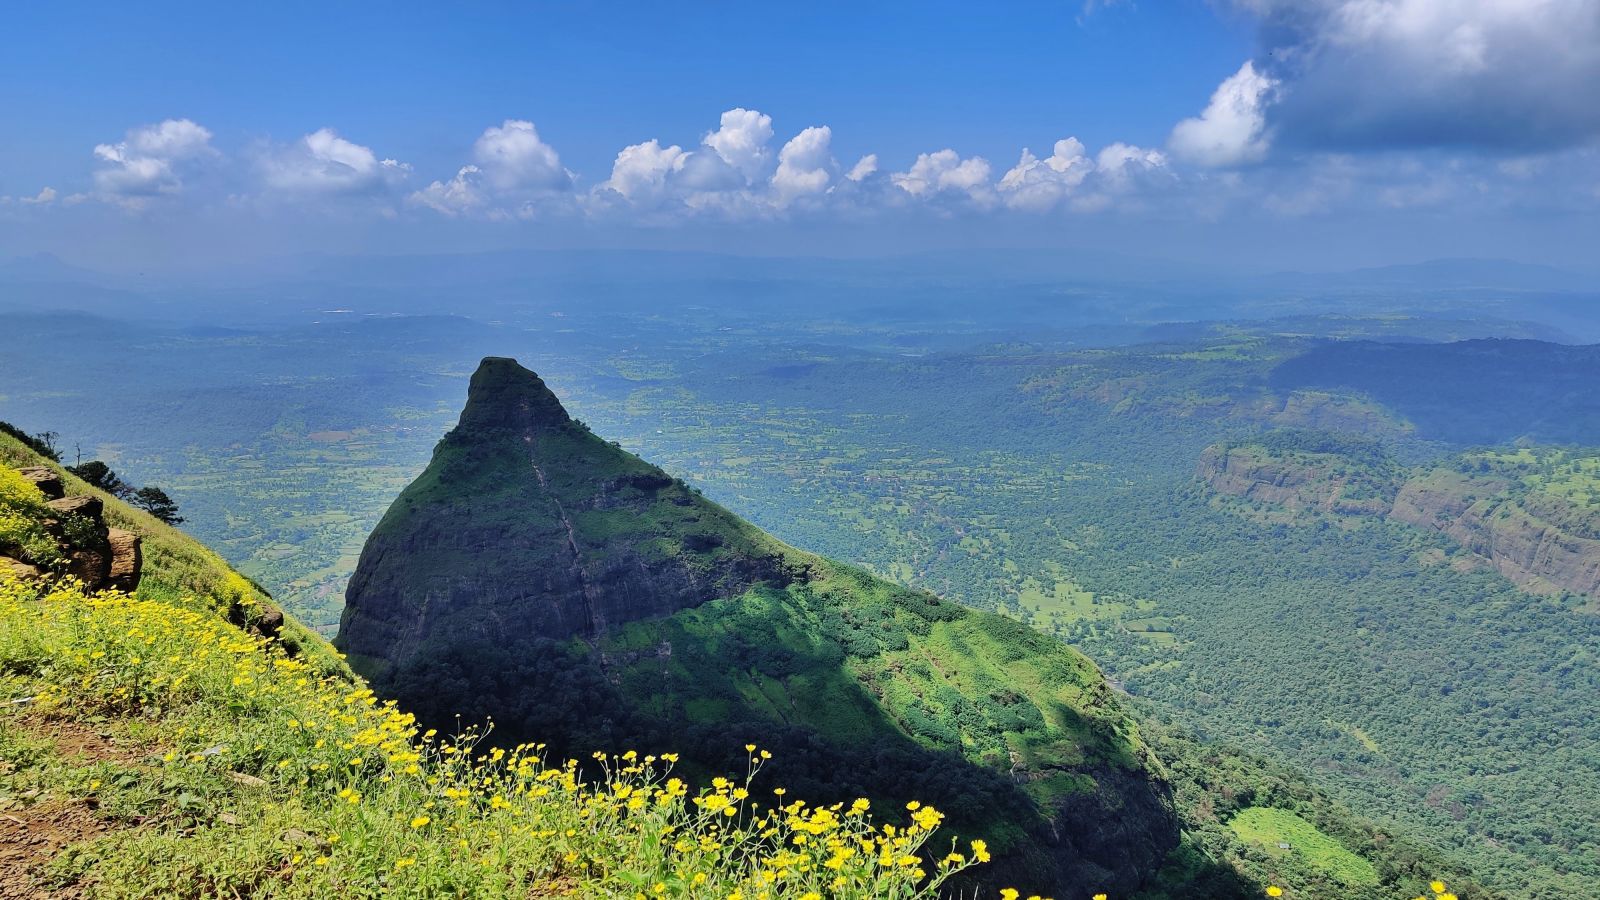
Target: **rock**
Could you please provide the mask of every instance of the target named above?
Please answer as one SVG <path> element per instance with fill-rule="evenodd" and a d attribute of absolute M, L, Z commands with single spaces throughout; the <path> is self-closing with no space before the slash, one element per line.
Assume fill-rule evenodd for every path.
<path fill-rule="evenodd" d="M 64 494 L 64 486 L 60 477 L 54 470 L 44 466 L 25 467 L 18 470 L 24 479 L 30 481 L 44 493 L 47 499 L 54 500 L 62 498 Z"/>
<path fill-rule="evenodd" d="M 18 578 L 23 580 L 40 578 L 43 573 L 36 567 L 20 560 L 7 556 L 0 556 L 0 570 L 8 571 Z"/>
<path fill-rule="evenodd" d="M 119 528 L 109 528 L 106 533 L 110 551 L 110 564 L 106 576 L 107 586 L 126 593 L 131 593 L 137 588 L 142 568 L 141 538 L 135 533 Z"/>
<path fill-rule="evenodd" d="M 228 772 L 228 778 L 238 784 L 250 787 L 264 787 L 268 784 L 264 779 L 244 773 L 236 772 Z"/>
<path fill-rule="evenodd" d="M 285 621 L 283 612 L 269 603 L 242 603 L 236 602 L 230 606 L 227 612 L 228 621 L 235 626 L 270 639 L 277 637 Z"/>
<path fill-rule="evenodd" d="M 274 638 L 278 636 L 284 622 L 284 615 L 280 609 L 269 606 L 262 610 L 261 614 L 254 623 L 254 627 L 265 637 Z"/>
<path fill-rule="evenodd" d="M 98 497 L 87 495 L 80 495 L 49 500 L 46 505 L 51 509 L 63 515 L 78 515 L 87 517 L 96 522 L 103 521 L 104 504 Z"/>

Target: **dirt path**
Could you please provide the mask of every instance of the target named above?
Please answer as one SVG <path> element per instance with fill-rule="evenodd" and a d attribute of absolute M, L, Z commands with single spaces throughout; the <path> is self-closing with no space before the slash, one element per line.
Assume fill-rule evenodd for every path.
<path fill-rule="evenodd" d="M 91 799 L 63 798 L 30 790 L 18 795 L 14 808 L 0 808 L 0 900 L 20 900 L 24 898 L 53 898 L 65 900 L 84 896 L 79 886 L 46 887 L 41 879 L 47 866 L 66 846 L 103 836 L 119 826 L 102 820 L 94 811 Z M 51 721 L 25 717 L 12 720 L 9 725 L 34 737 L 50 740 L 60 761 L 76 767 L 101 761 L 132 765 L 149 756 L 149 748 L 119 740 L 71 720 Z"/>

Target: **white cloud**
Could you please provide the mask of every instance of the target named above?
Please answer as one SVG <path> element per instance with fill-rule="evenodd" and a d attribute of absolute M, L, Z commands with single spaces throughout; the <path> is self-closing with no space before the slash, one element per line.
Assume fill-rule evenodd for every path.
<path fill-rule="evenodd" d="M 108 199 L 136 206 L 155 196 L 176 194 L 182 190 L 184 169 L 200 161 L 218 155 L 210 144 L 212 132 L 188 119 L 170 119 L 157 124 L 131 129 L 121 143 L 96 145 L 93 153 L 103 164 L 93 175 L 96 187 Z"/>
<path fill-rule="evenodd" d="M 411 202 L 451 216 L 479 212 L 494 217 L 528 217 L 543 209 L 560 206 L 562 197 L 573 187 L 574 175 L 562 166 L 558 152 L 541 138 L 531 121 L 507 119 L 501 125 L 488 127 L 473 144 L 473 162 L 460 168 L 449 181 L 436 181 L 410 195 Z"/>
<path fill-rule="evenodd" d="M 768 143 L 774 134 L 770 117 L 755 110 L 736 108 L 722 113 L 718 130 L 707 134 L 702 142 L 725 162 L 743 175 L 747 183 L 753 183 L 760 178 L 768 160 Z"/>
<path fill-rule="evenodd" d="M 825 193 L 838 165 L 831 155 L 831 129 L 827 126 L 807 127 L 784 145 L 778 156 L 778 167 L 770 182 L 773 193 L 773 202 L 780 208 L 788 206 L 799 199 Z"/>
<path fill-rule="evenodd" d="M 1207 107 L 1199 116 L 1181 121 L 1172 131 L 1168 144 L 1174 154 L 1200 165 L 1210 167 L 1228 167 L 1258 161 L 1265 156 L 1270 142 L 1266 126 L 1265 109 L 1278 82 L 1258 72 L 1252 62 L 1247 61 L 1236 73 L 1222 82 L 1214 92 Z"/>
<path fill-rule="evenodd" d="M 700 147 L 692 151 L 654 139 L 625 147 L 614 160 L 611 176 L 591 193 L 590 210 L 596 212 L 612 210 L 621 204 L 657 218 L 678 215 L 743 219 L 765 217 L 810 192 L 807 183 L 816 181 L 815 145 L 819 138 L 825 156 L 829 130 L 808 129 L 783 147 L 779 171 L 767 178 L 770 160 L 771 118 L 760 111 L 736 108 L 721 114 L 719 128 L 705 134 Z"/>
<path fill-rule="evenodd" d="M 1168 168 L 1168 160 L 1161 151 L 1118 142 L 1102 149 L 1095 159 L 1099 183 L 1121 188 L 1130 186 L 1142 176 L 1152 173 L 1165 172 Z"/>
<path fill-rule="evenodd" d="M 500 126 L 487 128 L 474 145 L 474 160 L 489 185 L 499 191 L 535 190 L 542 191 L 563 191 L 572 186 L 572 174 L 562 167 L 556 150 L 541 139 L 533 122 L 507 119 Z"/>
<path fill-rule="evenodd" d="M 32 197 L 22 197 L 18 198 L 20 203 L 32 205 L 48 205 L 57 199 L 58 194 L 54 188 L 46 186 L 41 189 L 38 194 Z"/>
<path fill-rule="evenodd" d="M 1360 150 L 1435 147 L 1475 148 L 1501 152 L 1545 151 L 1581 145 L 1600 135 L 1600 105 L 1593 97 L 1600 80 L 1600 0 L 1235 0 L 1235 4 L 1262 17 L 1261 50 L 1255 60 L 1265 76 L 1283 81 L 1282 99 L 1269 111 L 1268 124 L 1279 128 L 1285 140 L 1304 147 Z"/>
<path fill-rule="evenodd" d="M 379 159 L 371 149 L 339 137 L 332 129 L 324 128 L 305 136 L 289 147 L 264 157 L 261 164 L 266 185 L 278 191 L 313 194 L 355 194 L 376 192 L 397 185 L 409 174 L 411 166 L 392 159 Z"/>
<path fill-rule="evenodd" d="M 657 201 L 666 193 L 668 176 L 682 169 L 689 154 L 677 145 L 662 147 L 657 139 L 628 146 L 619 152 L 613 164 L 611 177 L 601 185 L 601 189 L 608 189 L 635 203 Z"/>
<path fill-rule="evenodd" d="M 851 182 L 860 182 L 875 174 L 879 168 L 879 162 L 876 154 L 868 154 L 860 158 L 857 162 L 844 177 Z"/>
<path fill-rule="evenodd" d="M 1069 137 L 1055 143 L 1052 156 L 1041 160 L 1025 148 L 1017 165 L 1003 175 L 999 183 L 999 190 L 1009 207 L 1039 211 L 1052 208 L 1077 189 L 1096 167 L 1088 156 L 1084 146 L 1077 138 Z"/>
<path fill-rule="evenodd" d="M 447 181 L 435 181 L 410 196 L 412 202 L 428 207 L 443 214 L 453 216 L 478 210 L 487 203 L 481 185 L 481 170 L 476 166 L 470 164 L 461 168 L 454 177 Z"/>
<path fill-rule="evenodd" d="M 949 148 L 932 153 L 921 153 L 908 170 L 890 175 L 892 183 L 908 194 L 919 199 L 930 199 L 943 194 L 961 195 L 981 205 L 990 205 L 993 201 L 993 192 L 989 182 L 991 167 L 987 160 L 981 157 L 964 158 Z"/>

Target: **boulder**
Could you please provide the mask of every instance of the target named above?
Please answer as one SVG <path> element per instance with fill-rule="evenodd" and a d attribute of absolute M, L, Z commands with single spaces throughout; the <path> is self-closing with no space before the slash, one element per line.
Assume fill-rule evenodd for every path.
<path fill-rule="evenodd" d="M 31 482 L 44 493 L 47 499 L 54 500 L 62 498 L 64 494 L 64 485 L 59 475 L 51 468 L 44 466 L 34 466 L 17 470 L 23 478 Z"/>
<path fill-rule="evenodd" d="M 0 571 L 7 571 L 20 579 L 35 579 L 42 576 L 41 571 L 36 567 L 20 560 L 7 556 L 0 555 Z"/>
<path fill-rule="evenodd" d="M 104 505 L 100 498 L 89 495 L 80 495 L 49 500 L 46 505 L 51 509 L 63 515 L 78 515 L 85 516 L 96 522 L 102 521 Z"/>
<path fill-rule="evenodd" d="M 110 564 L 106 575 L 108 587 L 128 593 L 133 592 L 137 587 L 141 572 L 142 562 L 141 539 L 136 533 L 119 528 L 108 528 L 107 539 L 110 549 Z"/>

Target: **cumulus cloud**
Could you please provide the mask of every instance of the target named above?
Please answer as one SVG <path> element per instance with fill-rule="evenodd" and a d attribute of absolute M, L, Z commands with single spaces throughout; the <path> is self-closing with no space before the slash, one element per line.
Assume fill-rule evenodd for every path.
<path fill-rule="evenodd" d="M 999 183 L 999 190 L 1009 207 L 1038 211 L 1052 208 L 1075 191 L 1089 176 L 1096 166 L 1088 156 L 1084 145 L 1074 136 L 1056 142 L 1051 157 L 1040 159 L 1025 147 L 1017 165 L 1003 175 Z"/>
<path fill-rule="evenodd" d="M 1043 213 L 1065 205 L 1082 213 L 1110 206 L 1120 195 L 1127 195 L 1139 189 L 1151 187 L 1174 180 L 1166 156 L 1159 151 L 1124 143 L 1110 144 L 1092 158 L 1082 142 L 1071 137 L 1055 142 L 1051 156 L 1041 159 L 1025 148 L 1018 164 L 1004 174 L 996 187 L 1007 208 Z"/>
<path fill-rule="evenodd" d="M 722 113 L 719 128 L 705 136 L 702 143 L 714 152 L 725 162 L 743 175 L 748 182 L 754 182 L 762 173 L 768 161 L 768 143 L 774 135 L 770 117 L 755 110 L 736 108 Z"/>
<path fill-rule="evenodd" d="M 1147 176 L 1155 174 L 1171 175 L 1166 156 L 1158 150 L 1117 142 L 1102 149 L 1096 158 L 1096 169 L 1100 183 L 1119 189 L 1130 187 L 1138 183 Z"/>
<path fill-rule="evenodd" d="M 94 149 L 94 156 L 102 162 L 93 176 L 96 187 L 106 199 L 138 206 L 152 197 L 176 194 L 182 190 L 185 171 L 201 161 L 218 155 L 210 143 L 213 133 L 189 119 L 169 119 L 157 124 L 144 126 L 130 130 L 123 141 L 113 144 L 99 144 Z"/>
<path fill-rule="evenodd" d="M 18 198 L 19 202 L 30 205 L 47 205 L 55 201 L 58 195 L 56 190 L 52 187 L 46 186 L 41 189 L 34 197 L 22 197 Z"/>
<path fill-rule="evenodd" d="M 1595 87 L 1600 84 L 1600 0 L 1235 0 L 1236 5 L 1261 16 L 1261 51 L 1255 60 L 1261 76 L 1283 84 L 1282 92 L 1268 110 L 1267 123 L 1287 142 L 1312 149 L 1471 148 L 1518 154 L 1580 145 L 1600 135 L 1600 103 L 1595 103 Z"/>
<path fill-rule="evenodd" d="M 1236 73 L 1222 82 L 1214 92 L 1207 107 L 1199 116 L 1183 120 L 1174 127 L 1168 142 L 1169 149 L 1179 157 L 1203 166 L 1226 167 L 1259 161 L 1267 152 L 1270 140 L 1267 131 L 1266 108 L 1278 84 L 1276 80 L 1257 71 L 1253 63 L 1247 61 Z"/>
<path fill-rule="evenodd" d="M 289 147 L 268 155 L 261 160 L 264 179 L 268 187 L 282 192 L 312 194 L 364 194 L 382 191 L 401 183 L 410 172 L 411 166 L 392 159 L 380 159 L 370 148 L 348 141 L 329 128 L 324 128 L 305 136 Z"/>
<path fill-rule="evenodd" d="M 614 160 L 611 175 L 590 194 L 590 209 L 598 212 L 626 207 L 655 216 L 678 214 L 745 218 L 767 216 L 814 192 L 819 167 L 824 169 L 823 186 L 831 177 L 831 159 L 824 165 L 817 156 L 827 157 L 831 132 L 825 127 L 808 129 L 784 145 L 779 154 L 779 169 L 770 175 L 772 126 L 770 117 L 755 110 L 737 108 L 721 113 L 718 129 L 705 133 L 698 148 L 689 150 L 654 139 L 625 147 Z"/>
<path fill-rule="evenodd" d="M 828 126 L 807 127 L 784 145 L 778 156 L 778 167 L 771 179 L 774 203 L 779 207 L 786 207 L 803 198 L 825 193 L 837 167 L 830 150 L 832 132 Z"/>
<path fill-rule="evenodd" d="M 613 164 L 611 176 L 601 187 L 613 191 L 632 202 L 657 201 L 665 194 L 669 175 L 682 169 L 689 154 L 677 145 L 662 147 L 656 139 L 628 146 L 619 152 Z"/>
<path fill-rule="evenodd" d="M 435 181 L 411 195 L 411 201 L 448 215 L 483 212 L 493 215 L 528 215 L 553 198 L 569 191 L 573 185 L 574 175 L 562 166 L 558 152 L 543 140 L 532 121 L 507 119 L 501 125 L 488 127 L 473 144 L 473 162 L 461 167 L 449 181 Z"/>
<path fill-rule="evenodd" d="M 867 154 L 859 159 L 844 177 L 851 182 L 860 182 L 877 173 L 879 168 L 878 158 L 876 154 Z"/>
<path fill-rule="evenodd" d="M 985 206 L 993 202 L 994 196 L 990 181 L 991 167 L 987 160 L 981 157 L 962 158 L 956 151 L 949 148 L 932 153 L 921 153 L 908 170 L 890 175 L 892 183 L 907 194 L 920 199 L 931 199 L 941 196 L 955 195 Z"/>

